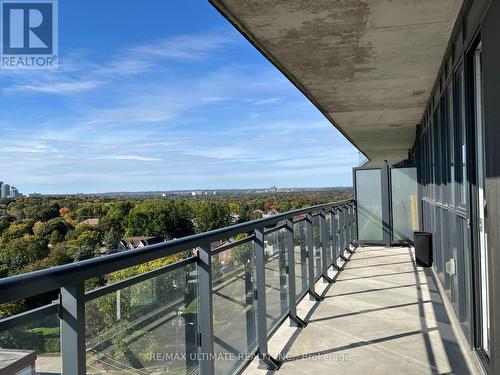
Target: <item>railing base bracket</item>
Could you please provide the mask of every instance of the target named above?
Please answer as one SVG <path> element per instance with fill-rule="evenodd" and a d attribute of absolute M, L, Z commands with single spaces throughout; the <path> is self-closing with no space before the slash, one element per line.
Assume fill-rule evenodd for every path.
<path fill-rule="evenodd" d="M 345 262 L 349 262 L 350 259 L 346 258 L 344 255 L 340 255 L 339 258 Z"/>
<path fill-rule="evenodd" d="M 301 317 L 289 315 L 290 320 L 291 320 L 290 324 L 291 326 L 295 326 L 299 328 L 304 328 L 309 324 L 300 318 Z"/>
<path fill-rule="evenodd" d="M 330 278 L 330 277 L 326 275 L 322 275 L 324 281 L 330 284 L 334 283 L 334 280 Z"/>
<path fill-rule="evenodd" d="M 264 368 L 268 370 L 275 371 L 279 370 L 282 364 L 283 363 L 273 358 L 271 355 L 267 354 L 263 354 L 259 353 L 258 355 L 261 362 L 259 365 L 259 368 Z"/>
<path fill-rule="evenodd" d="M 341 272 L 339 271 L 343 271 L 343 267 L 336 265 L 338 264 L 333 264 L 332 266 L 335 270 Z"/>
<path fill-rule="evenodd" d="M 324 298 L 315 292 L 309 292 L 309 297 L 310 295 L 311 300 L 322 301 L 324 300 Z"/>

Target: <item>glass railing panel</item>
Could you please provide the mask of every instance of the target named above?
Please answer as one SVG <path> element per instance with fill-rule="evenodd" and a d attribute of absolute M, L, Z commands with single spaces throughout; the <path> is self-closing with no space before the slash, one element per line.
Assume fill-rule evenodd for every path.
<path fill-rule="evenodd" d="M 313 243 L 314 265 L 314 274 L 317 279 L 322 273 L 322 263 L 321 254 L 320 231 L 320 222 L 319 215 L 315 215 L 312 219 L 313 219 Z"/>
<path fill-rule="evenodd" d="M 85 307 L 87 364 L 87 374 L 122 374 L 126 373 L 157 374 L 169 373 L 178 374 L 188 374 L 197 373 L 198 362 L 197 358 L 198 348 L 196 344 L 197 320 L 197 277 L 195 265 L 188 265 L 161 274 L 154 277 L 87 302 Z M 136 267 L 132 273 L 128 268 L 125 276 L 121 271 L 111 275 L 115 282 L 145 271 L 147 264 Z"/>
<path fill-rule="evenodd" d="M 325 242 L 324 246 L 325 246 L 324 250 L 326 254 L 327 265 L 330 265 L 332 262 L 332 244 L 333 246 L 332 240 L 331 225 L 332 221 L 332 217 L 331 213 L 327 213 L 325 217 Z"/>
<path fill-rule="evenodd" d="M 143 273 L 152 271 L 159 268 L 182 260 L 193 256 L 193 249 L 181 251 L 172 255 L 160 258 L 153 261 L 142 264 L 121 269 L 118 271 L 100 274 L 99 276 L 88 279 L 85 282 L 85 291 L 90 292 L 114 282 Z M 121 251 L 131 251 L 129 249 Z M 139 248 L 135 250 L 141 249 Z"/>
<path fill-rule="evenodd" d="M 303 220 L 294 224 L 294 251 L 295 273 L 296 297 L 298 298 L 305 293 L 308 289 L 308 280 L 307 257 L 305 223 L 307 223 Z"/>
<path fill-rule="evenodd" d="M 47 316 L 40 316 L 34 313 L 29 323 L 19 324 L 0 332 L 0 367 L 5 369 L 8 365 L 17 369 L 13 374 L 21 373 L 34 374 L 35 372 L 39 374 L 61 374 L 61 367 L 60 322 L 56 312 L 54 312 Z"/>
<path fill-rule="evenodd" d="M 285 228 L 266 235 L 264 240 L 265 246 L 265 269 L 266 291 L 266 298 L 267 314 L 268 320 L 267 325 L 268 331 L 272 330 L 279 322 L 283 317 L 287 315 L 289 310 L 288 291 L 288 280 L 286 270 L 288 258 L 286 253 L 285 242 Z"/>
<path fill-rule="evenodd" d="M 245 361 L 245 354 L 253 352 L 256 348 L 256 328 L 257 324 L 256 315 L 257 301 L 254 300 L 255 280 L 255 255 L 253 242 L 247 242 L 212 256 L 213 288 L 213 326 L 214 336 L 215 374 L 230 374 Z"/>

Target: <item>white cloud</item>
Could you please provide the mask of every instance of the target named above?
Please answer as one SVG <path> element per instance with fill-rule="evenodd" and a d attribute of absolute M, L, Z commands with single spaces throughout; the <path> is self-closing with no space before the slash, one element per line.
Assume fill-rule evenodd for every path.
<path fill-rule="evenodd" d="M 163 159 L 151 157 L 147 157 L 138 155 L 102 155 L 104 156 L 99 156 L 92 159 L 97 160 L 120 160 L 139 161 L 162 161 Z"/>
<path fill-rule="evenodd" d="M 215 96 L 213 97 L 206 97 L 201 99 L 202 102 L 206 102 L 210 103 L 215 102 L 227 101 L 231 98 L 225 97 L 219 97 Z"/>
<path fill-rule="evenodd" d="M 257 105 L 261 105 L 272 104 L 276 103 L 283 99 L 282 97 L 270 97 L 272 98 L 268 98 L 256 100 L 253 101 L 253 104 Z"/>
<path fill-rule="evenodd" d="M 63 94 L 76 93 L 90 90 L 98 87 L 104 84 L 104 81 L 94 80 L 88 81 L 80 81 L 58 82 L 47 82 L 31 84 L 15 84 L 12 86 L 4 89 L 4 92 L 8 93 L 17 92 L 35 92 L 51 94 Z"/>
<path fill-rule="evenodd" d="M 227 45 L 237 42 L 239 40 L 231 35 L 226 35 L 216 32 L 203 34 L 182 35 L 167 39 L 151 44 L 134 47 L 130 50 L 141 56 L 148 55 L 163 59 L 198 59 L 206 57 L 210 53 Z"/>
<path fill-rule="evenodd" d="M 245 151 L 244 147 L 238 146 L 228 146 L 226 147 L 204 148 L 199 148 L 198 150 L 186 151 L 185 154 L 188 155 L 205 157 L 226 160 L 231 160 L 236 158 L 242 155 Z"/>
<path fill-rule="evenodd" d="M 69 55 L 59 71 L 46 71 L 36 74 L 29 73 L 24 75 L 16 74 L 5 75 L 18 82 L 3 89 L 4 93 L 27 92 L 34 92 L 58 95 L 86 92 L 115 81 L 118 77 L 137 75 L 155 70 L 167 60 L 197 60 L 205 58 L 212 52 L 238 40 L 234 37 L 214 32 L 212 33 L 175 36 L 149 44 L 139 45 L 119 53 L 108 59 L 109 62 L 100 65 L 92 62 L 92 55 L 87 51 L 81 50 Z"/>

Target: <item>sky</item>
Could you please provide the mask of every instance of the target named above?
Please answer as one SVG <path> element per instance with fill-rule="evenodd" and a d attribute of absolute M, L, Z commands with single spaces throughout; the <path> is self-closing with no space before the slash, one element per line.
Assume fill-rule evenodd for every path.
<path fill-rule="evenodd" d="M 283 75 L 256 50 L 205 0 L 162 1 L 158 0 L 77 0 L 59 0 L 59 67 L 58 71 L 40 70 L 0 70 L 0 180 L 16 186 L 22 193 L 94 193 L 118 191 L 139 191 L 281 187 L 316 187 L 352 185 L 351 170 L 359 161 L 358 152 Z"/>

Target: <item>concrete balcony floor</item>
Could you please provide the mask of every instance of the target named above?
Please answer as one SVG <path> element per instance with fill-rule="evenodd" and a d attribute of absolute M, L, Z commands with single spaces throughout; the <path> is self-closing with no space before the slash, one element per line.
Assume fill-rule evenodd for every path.
<path fill-rule="evenodd" d="M 408 248 L 363 247 L 357 249 L 343 271 L 338 275 L 330 274 L 337 279 L 334 284 L 317 283 L 317 291 L 325 297 L 325 301 L 317 303 L 306 299 L 299 304 L 299 315 L 310 323 L 302 330 L 283 324 L 269 341 L 270 354 L 283 359 L 284 363 L 277 374 L 385 374 L 479 374 L 478 370 L 470 352 L 465 349 L 465 340 L 449 313 L 450 304 L 443 300 L 431 270 L 415 266 L 413 250 Z M 270 374 L 266 369 L 259 369 L 259 359 L 255 359 L 245 370 L 244 374 Z"/>

